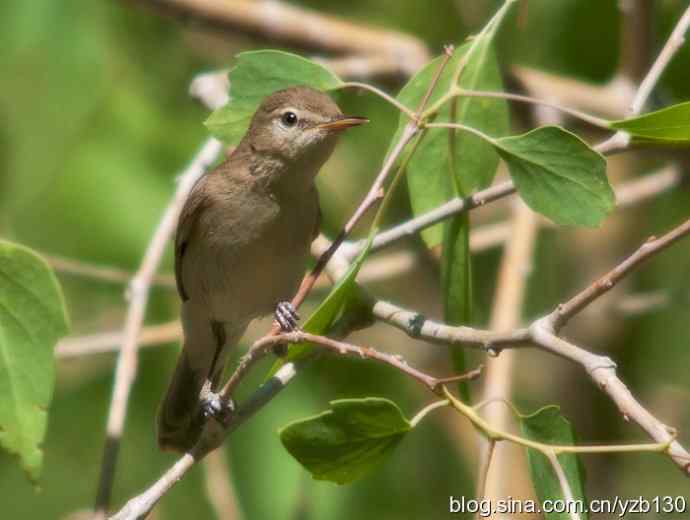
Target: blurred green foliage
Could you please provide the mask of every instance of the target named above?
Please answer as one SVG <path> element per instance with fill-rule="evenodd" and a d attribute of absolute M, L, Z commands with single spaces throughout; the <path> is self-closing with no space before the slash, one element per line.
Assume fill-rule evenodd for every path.
<path fill-rule="evenodd" d="M 134 269 L 173 189 L 175 178 L 207 134 L 202 124 L 209 112 L 188 98 L 188 83 L 197 72 L 228 66 L 235 53 L 272 44 L 231 35 L 222 39 L 130 3 L 111 0 L 0 2 L 0 235 L 50 253 Z M 319 412 L 331 399 L 374 395 L 393 399 L 409 417 L 430 399 L 411 382 L 385 368 L 360 361 L 319 360 L 285 392 L 228 440 L 233 481 L 246 519 L 288 518 L 304 494 L 311 519 L 446 517 L 448 495 L 473 494 L 474 459 L 464 459 L 446 423 L 456 420 L 445 411 L 423 422 L 374 475 L 345 488 L 310 480 L 280 444 L 276 429 L 295 419 Z M 36 494 L 11 456 L 0 454 L 0 490 L 5 498 L 3 518 L 59 518 L 93 504 L 112 380 L 113 355 L 59 363 L 57 388 L 49 419 L 41 493 Z M 618 66 L 619 21 L 616 0 L 532 0 L 515 8 L 499 38 L 498 59 L 503 63 L 519 63 L 592 81 L 609 80 Z M 606 269 L 651 233 L 660 233 L 688 215 L 688 190 L 678 190 L 606 221 L 601 231 L 543 231 L 537 247 L 525 310 L 526 319 L 545 311 Z M 668 306 L 641 318 L 624 319 L 603 313 L 597 320 L 612 329 L 591 346 L 617 359 L 623 379 L 663 420 L 685 432 L 690 428 L 690 391 L 687 377 L 690 312 L 687 303 Z M 614 406 L 577 371 L 560 360 L 524 353 L 516 380 L 516 398 L 524 411 L 551 402 L 558 403 L 584 443 L 640 439 L 640 433 L 621 420 Z M 340 100 L 344 110 L 369 116 L 373 124 L 344 140 L 320 180 L 325 230 L 333 234 L 361 198 L 395 128 L 398 113 L 370 96 L 347 93 Z M 499 2 L 440 0 L 430 5 L 416 0 L 311 1 L 303 4 L 352 19 L 409 32 L 421 37 L 437 55 L 444 43 L 458 43 L 482 25 Z M 156 449 L 152 419 L 174 362 L 177 349 L 172 345 L 143 350 L 119 462 L 114 500 L 119 505 L 158 476 L 175 458 Z M 659 456 L 588 457 L 590 496 L 687 494 L 687 483 L 671 463 Z M 124 306 L 121 286 L 62 277 L 75 334 L 121 328 Z M 688 294 L 689 244 L 684 241 L 646 265 L 620 291 L 665 289 Z M 374 293 L 414 307 L 418 302 L 438 317 L 437 268 L 430 261 L 418 276 L 373 285 Z M 159 504 L 159 518 L 213 518 L 204 489 L 202 469 L 196 468 Z M 659 106 L 690 99 L 690 48 L 684 47 L 665 75 L 653 102 Z M 487 322 L 500 252 L 495 250 L 477 255 L 474 265 L 476 323 Z M 659 48 L 686 3 L 679 0 L 657 1 L 655 50 Z M 171 291 L 155 290 L 147 318 L 151 324 L 177 317 L 177 298 Z M 631 173 L 642 173 L 659 163 L 656 156 L 636 155 L 626 164 Z M 444 348 L 422 345 L 440 375 L 446 370 Z M 410 213 L 404 192 L 388 217 L 397 221 Z M 567 333 L 587 340 L 592 332 L 573 324 Z M 405 339 L 385 331 L 391 349 Z M 380 330 L 370 341 L 384 341 Z M 387 83 L 384 87 L 395 92 L 400 86 Z M 172 269 L 169 257 L 161 270 Z"/>

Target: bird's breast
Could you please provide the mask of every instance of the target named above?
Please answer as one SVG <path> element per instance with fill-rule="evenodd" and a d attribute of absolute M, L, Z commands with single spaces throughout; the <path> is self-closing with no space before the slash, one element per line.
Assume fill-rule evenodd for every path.
<path fill-rule="evenodd" d="M 208 304 L 215 319 L 222 321 L 249 319 L 271 312 L 279 301 L 291 299 L 304 273 L 311 240 L 318 215 L 318 205 L 312 197 L 289 204 L 281 203 L 267 196 L 256 200 L 245 200 L 239 203 L 226 201 L 234 207 L 225 209 L 220 205 L 208 214 L 206 226 L 206 261 L 203 266 Z"/>

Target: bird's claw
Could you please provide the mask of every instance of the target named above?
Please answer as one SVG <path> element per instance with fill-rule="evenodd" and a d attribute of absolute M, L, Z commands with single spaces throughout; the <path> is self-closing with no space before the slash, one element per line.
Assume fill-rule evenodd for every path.
<path fill-rule="evenodd" d="M 212 392 L 210 389 L 210 381 L 207 382 L 202 389 L 200 397 L 200 407 L 205 419 L 212 418 L 225 423 L 229 416 L 235 410 L 234 402 L 230 400 L 226 402 L 222 398 L 220 393 Z"/>
<path fill-rule="evenodd" d="M 298 322 L 300 318 L 292 304 L 288 301 L 282 301 L 277 304 L 275 312 L 275 319 L 283 332 L 290 332 L 295 331 L 298 327 Z"/>

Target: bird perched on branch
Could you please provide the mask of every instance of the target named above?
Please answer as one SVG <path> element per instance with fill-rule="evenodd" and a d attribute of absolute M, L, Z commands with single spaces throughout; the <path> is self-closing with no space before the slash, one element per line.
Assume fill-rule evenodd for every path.
<path fill-rule="evenodd" d="M 336 104 L 324 93 L 307 87 L 294 87 L 276 92 L 265 99 L 258 108 L 243 139 L 228 159 L 198 181 L 192 190 L 181 212 L 175 240 L 175 269 L 177 286 L 182 302 L 181 316 L 184 333 L 184 345 L 158 415 L 158 444 L 163 449 L 187 451 L 197 442 L 207 417 L 221 415 L 227 411 L 216 392 L 228 350 L 237 343 L 251 320 L 275 310 L 275 317 L 283 330 L 295 328 L 298 316 L 287 300 L 295 292 L 303 275 L 311 241 L 317 232 L 319 223 L 319 204 L 314 179 L 334 148 L 338 134 L 345 129 L 367 122 L 365 118 L 344 116 Z"/>

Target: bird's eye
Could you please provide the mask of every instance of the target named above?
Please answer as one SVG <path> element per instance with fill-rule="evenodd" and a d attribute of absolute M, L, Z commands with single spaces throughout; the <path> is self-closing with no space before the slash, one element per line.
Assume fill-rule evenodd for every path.
<path fill-rule="evenodd" d="M 282 123 L 287 126 L 294 126 L 297 122 L 298 118 L 296 114 L 292 111 L 288 111 L 283 114 L 281 118 Z"/>

